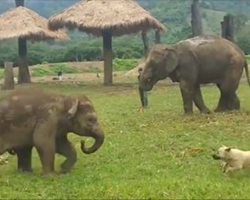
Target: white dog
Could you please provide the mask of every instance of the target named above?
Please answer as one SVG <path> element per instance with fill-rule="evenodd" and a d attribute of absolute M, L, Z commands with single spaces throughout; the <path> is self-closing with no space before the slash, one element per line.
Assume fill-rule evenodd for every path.
<path fill-rule="evenodd" d="M 223 147 L 220 147 L 217 154 L 213 154 L 212 156 L 213 158 L 218 160 L 219 159 L 223 161 L 223 165 L 222 163 L 223 168 L 223 172 L 227 173 L 231 171 L 239 170 L 246 167 L 250 165 L 250 151 L 245 151 L 234 148 L 229 147 L 225 146 L 221 146 Z"/>

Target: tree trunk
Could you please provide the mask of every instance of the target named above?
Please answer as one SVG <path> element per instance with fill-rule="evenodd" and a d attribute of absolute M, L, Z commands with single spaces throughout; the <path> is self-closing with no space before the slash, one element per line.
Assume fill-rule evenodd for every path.
<path fill-rule="evenodd" d="M 192 15 L 191 20 L 193 36 L 198 36 L 203 34 L 202 19 L 200 10 L 199 1 L 200 0 L 193 0 L 193 2 L 191 6 L 191 13 Z"/>
<path fill-rule="evenodd" d="M 19 61 L 19 66 L 18 79 L 18 83 L 29 83 L 31 82 L 30 77 L 29 69 L 28 69 L 27 52 L 27 48 L 26 39 L 20 38 L 18 40 Z"/>
<path fill-rule="evenodd" d="M 229 15 L 224 16 L 224 20 L 221 23 L 221 30 L 222 28 L 221 36 L 233 42 L 234 42 L 234 19 L 233 15 L 227 14 Z"/>
<path fill-rule="evenodd" d="M 104 60 L 104 85 L 108 86 L 113 84 L 113 71 L 112 58 L 113 60 L 112 51 L 112 35 L 111 31 L 103 31 L 103 42 Z"/>
<path fill-rule="evenodd" d="M 18 79 L 18 83 L 29 83 L 31 82 L 30 77 L 28 66 L 27 57 L 27 48 L 26 39 L 20 38 L 18 40 L 19 61 L 19 66 Z M 23 6 L 24 6 L 24 0 L 15 0 L 16 7 Z"/>
<path fill-rule="evenodd" d="M 146 32 L 142 31 L 142 37 L 144 48 L 144 53 L 146 59 L 149 49 L 149 45 L 148 38 Z"/>
<path fill-rule="evenodd" d="M 2 89 L 6 90 L 10 90 L 14 89 L 14 82 L 13 67 L 13 63 L 11 62 L 5 62 L 4 65 L 5 69 L 5 73 L 4 71 L 5 75 L 4 84 Z"/>
<path fill-rule="evenodd" d="M 24 0 L 15 0 L 16 7 L 20 6 L 24 6 Z"/>
<path fill-rule="evenodd" d="M 155 32 L 155 44 L 159 44 L 161 41 L 159 40 L 161 40 L 160 36 L 160 32 L 161 31 L 157 30 Z"/>

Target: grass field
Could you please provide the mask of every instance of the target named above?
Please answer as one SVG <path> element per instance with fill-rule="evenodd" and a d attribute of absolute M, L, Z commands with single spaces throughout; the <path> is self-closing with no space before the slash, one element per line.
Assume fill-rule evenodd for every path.
<path fill-rule="evenodd" d="M 86 94 L 94 104 L 106 136 L 105 143 L 98 152 L 90 155 L 84 155 L 80 150 L 80 137 L 71 134 L 71 140 L 75 142 L 78 153 L 78 161 L 70 174 L 45 178 L 41 176 L 41 166 L 35 150 L 33 162 L 34 173 L 30 174 L 16 172 L 16 156 L 11 156 L 8 164 L 0 166 L 0 198 L 7 199 L 134 199 L 226 199 L 249 199 L 250 171 L 248 169 L 228 175 L 221 173 L 220 162 L 211 159 L 212 147 L 217 148 L 221 145 L 231 145 L 243 149 L 250 149 L 250 88 L 245 82 L 241 84 L 238 92 L 242 107 L 241 111 L 236 112 L 202 115 L 196 110 L 193 116 L 184 116 L 182 109 L 182 103 L 178 86 L 165 86 L 162 82 L 149 93 L 149 101 L 150 107 L 143 112 L 139 112 L 139 100 L 135 80 L 125 84 L 116 84 L 110 87 L 106 87 L 97 84 L 67 85 L 43 84 L 35 85 L 31 87 L 41 87 L 47 90 L 59 91 L 67 95 Z M 218 100 L 219 92 L 215 86 L 202 87 L 204 99 L 209 108 L 214 109 Z M 56 163 L 57 169 L 64 158 L 57 155 Z"/>

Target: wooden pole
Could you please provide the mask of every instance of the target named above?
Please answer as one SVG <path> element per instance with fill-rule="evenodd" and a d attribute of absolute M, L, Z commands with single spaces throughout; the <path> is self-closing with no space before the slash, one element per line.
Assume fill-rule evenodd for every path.
<path fill-rule="evenodd" d="M 144 47 L 144 54 L 146 58 L 148 53 L 149 48 L 149 44 L 148 39 L 146 32 L 142 31 L 142 35 L 141 33 Z"/>
<path fill-rule="evenodd" d="M 18 40 L 18 44 L 19 60 L 19 64 L 18 79 L 18 83 L 29 83 L 31 82 L 30 75 L 28 67 L 27 54 L 27 46 L 26 39 L 20 38 Z"/>
<path fill-rule="evenodd" d="M 229 14 L 227 14 L 224 18 L 222 22 L 221 23 L 221 30 L 222 28 L 221 36 L 233 42 L 235 41 L 234 34 L 234 19 L 233 15 Z"/>
<path fill-rule="evenodd" d="M 224 38 L 226 38 L 226 33 L 225 24 L 223 20 L 221 23 L 221 36 Z"/>
<path fill-rule="evenodd" d="M 110 31 L 103 31 L 103 43 L 104 61 L 104 85 L 108 86 L 113 84 L 113 71 L 112 58 L 113 60 L 112 51 L 112 32 Z"/>
<path fill-rule="evenodd" d="M 30 75 L 28 67 L 27 54 L 27 48 L 26 39 L 22 38 L 18 38 L 18 44 L 19 60 L 19 64 L 18 79 L 18 83 L 29 83 L 31 82 Z M 24 0 L 15 0 L 16 7 L 23 6 L 24 6 Z"/>
<path fill-rule="evenodd" d="M 24 0 L 15 0 L 16 7 L 20 6 L 24 6 Z"/>
<path fill-rule="evenodd" d="M 155 32 L 155 44 L 157 44 L 161 43 L 160 32 L 161 31 L 157 30 Z"/>
<path fill-rule="evenodd" d="M 203 34 L 202 19 L 200 10 L 199 1 L 200 0 L 193 0 L 193 2 L 191 6 L 191 14 L 192 14 L 191 18 L 191 22 L 192 26 L 193 36 L 198 36 Z"/>
<path fill-rule="evenodd" d="M 4 73 L 5 75 L 3 88 L 1 89 L 6 90 L 10 90 L 14 89 L 14 82 L 13 67 L 13 63 L 11 62 L 5 62 L 4 65 L 5 70 Z"/>

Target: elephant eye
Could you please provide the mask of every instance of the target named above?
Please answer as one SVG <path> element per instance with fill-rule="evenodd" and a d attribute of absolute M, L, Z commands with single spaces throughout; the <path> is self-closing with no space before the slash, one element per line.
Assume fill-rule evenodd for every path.
<path fill-rule="evenodd" d="M 88 122 L 93 124 L 94 123 L 96 122 L 96 118 L 92 117 L 89 117 L 88 120 Z"/>
<path fill-rule="evenodd" d="M 151 78 L 148 78 L 147 81 L 149 84 L 151 82 Z"/>

